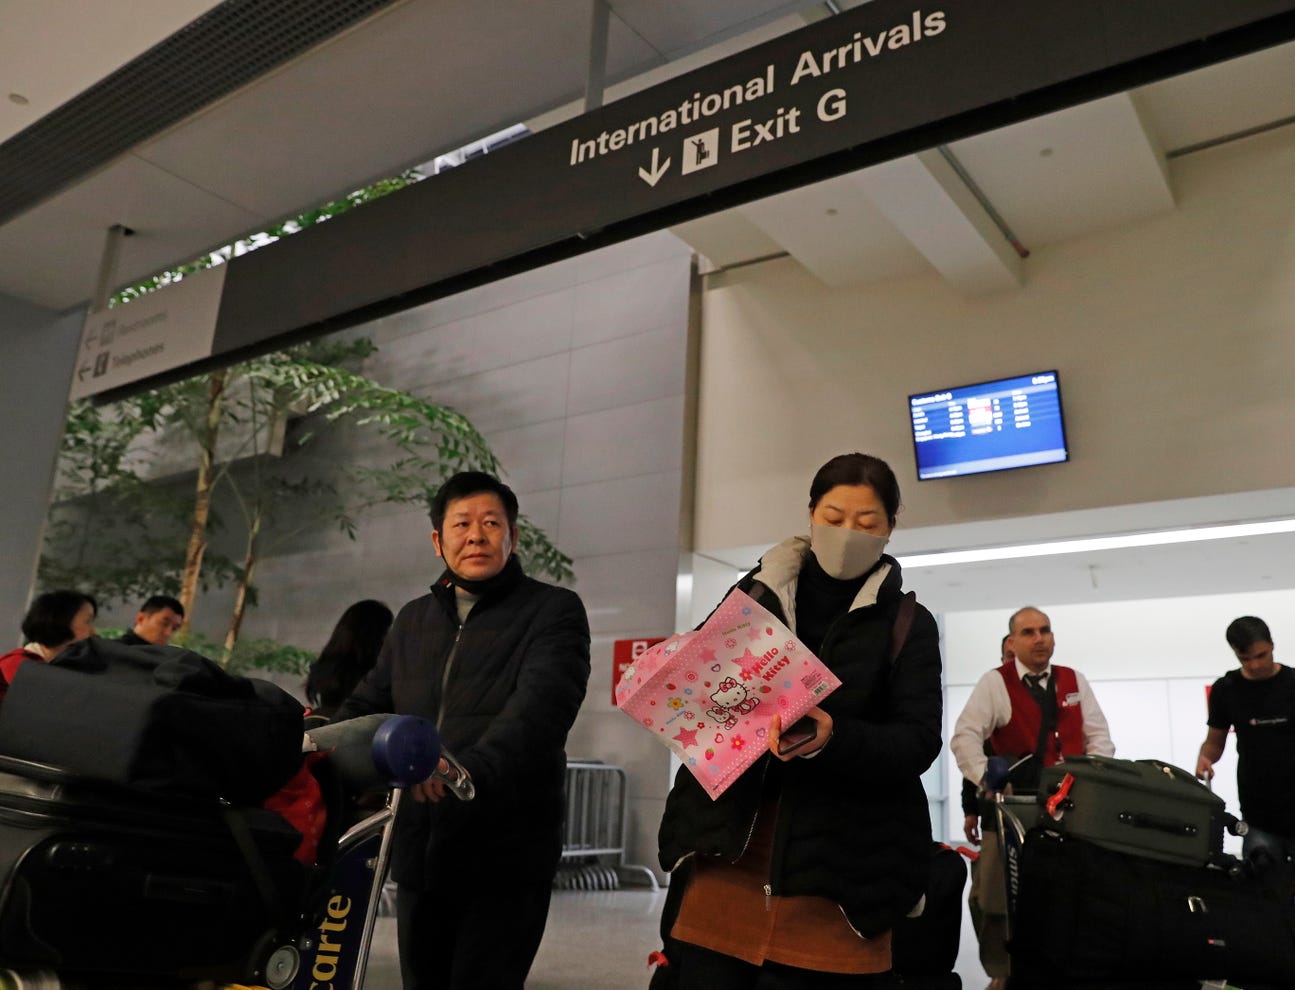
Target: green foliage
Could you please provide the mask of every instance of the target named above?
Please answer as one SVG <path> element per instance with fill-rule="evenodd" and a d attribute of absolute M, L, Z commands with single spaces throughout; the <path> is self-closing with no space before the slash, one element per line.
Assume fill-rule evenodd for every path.
<path fill-rule="evenodd" d="M 266 672 L 294 675 L 305 677 L 316 656 L 311 651 L 265 638 L 240 638 L 223 663 L 228 672 L 247 675 Z M 180 635 L 172 641 L 173 645 L 180 646 L 220 662 L 225 652 L 223 645 L 215 640 L 190 630 L 182 640 Z"/>
<path fill-rule="evenodd" d="M 488 442 L 463 415 L 450 408 L 380 384 L 339 365 L 322 363 L 297 350 L 265 358 L 252 374 L 266 388 L 289 397 L 303 413 L 314 414 L 319 425 L 342 423 L 376 433 L 400 453 L 383 468 L 350 468 L 347 472 L 356 509 L 383 502 L 420 505 L 429 510 L 439 486 L 451 475 L 462 470 L 478 470 L 500 475 L 502 469 Z M 556 548 L 545 534 L 523 516 L 518 521 L 518 555 L 529 572 L 561 582 L 573 578 L 572 560 Z M 298 436 L 302 444 L 312 439 L 315 432 L 308 430 Z"/>
<path fill-rule="evenodd" d="M 91 591 L 106 604 L 135 602 L 155 593 L 176 594 L 183 561 L 183 531 L 192 502 L 169 487 L 145 482 L 140 473 L 147 466 L 136 443 L 142 435 L 159 428 L 165 417 L 166 397 L 156 391 L 138 395 L 109 406 L 97 406 L 85 400 L 71 403 L 64 432 L 38 576 L 41 588 L 75 587 Z M 220 554 L 210 554 L 203 576 L 204 588 L 225 583 L 233 574 L 233 564 Z"/>
<path fill-rule="evenodd" d="M 311 651 L 265 638 L 240 640 L 233 650 L 226 669 L 233 673 L 253 676 L 259 673 L 278 673 L 305 677 L 316 656 Z M 191 630 L 176 635 L 169 645 L 187 649 L 216 661 L 221 657 L 223 646 L 213 639 Z M 125 633 L 124 629 L 108 627 L 97 629 L 97 636 L 106 639 L 116 639 Z"/>

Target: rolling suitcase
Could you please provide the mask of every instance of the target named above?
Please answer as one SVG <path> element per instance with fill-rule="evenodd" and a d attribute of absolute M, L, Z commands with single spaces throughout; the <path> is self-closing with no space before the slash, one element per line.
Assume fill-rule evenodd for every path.
<path fill-rule="evenodd" d="M 241 981 L 260 970 L 299 916 L 308 880 L 307 870 L 292 857 L 301 835 L 277 815 L 255 808 L 232 812 L 247 846 L 243 848 L 218 804 L 180 801 L 127 787 L 88 782 L 59 769 L 0 755 L 0 963 L 8 967 L 50 967 L 63 972 Z"/>
<path fill-rule="evenodd" d="M 312 732 L 334 783 L 352 795 L 388 789 L 386 805 L 347 827 L 319 867 L 306 868 L 293 855 L 302 836 L 274 813 L 257 808 L 233 810 L 211 803 L 184 801 L 116 783 L 95 782 L 58 768 L 0 756 L 0 988 L 179 986 L 176 980 L 265 986 L 274 990 L 361 990 L 388 861 L 392 833 L 402 788 L 436 775 L 459 800 L 472 800 L 476 791 L 468 772 L 443 748 L 432 722 L 410 716 L 374 715 Z M 443 757 L 452 768 L 443 774 L 436 766 Z"/>
<path fill-rule="evenodd" d="M 1244 833 L 1244 825 L 1225 811 L 1224 802 L 1184 770 L 1155 760 L 1130 761 L 1098 756 L 1070 757 L 1042 771 L 1039 795 L 1041 819 L 1054 832 L 1087 840 L 1105 849 L 1193 867 L 1223 861 L 1223 830 Z"/>
<path fill-rule="evenodd" d="M 1012 987 L 1149 986 L 1178 980 L 1197 987 L 1203 980 L 1221 980 L 1251 990 L 1261 987 L 1290 987 L 1295 979 L 1295 909 L 1289 897 L 1247 871 L 1180 865 L 1112 851 L 1096 844 L 1038 827 L 1028 832 L 1021 853 L 1021 880 L 1012 933 Z"/>

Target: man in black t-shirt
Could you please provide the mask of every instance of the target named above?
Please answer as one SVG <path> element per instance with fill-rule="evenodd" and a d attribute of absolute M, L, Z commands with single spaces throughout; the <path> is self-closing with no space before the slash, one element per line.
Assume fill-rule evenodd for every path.
<path fill-rule="evenodd" d="M 1251 827 L 1242 844 L 1246 858 L 1266 856 L 1279 863 L 1295 857 L 1295 672 L 1273 660 L 1273 641 L 1267 625 L 1260 618 L 1245 616 L 1232 621 L 1225 635 L 1241 666 L 1215 681 L 1209 696 L 1207 737 L 1201 748 L 1195 775 L 1200 778 L 1213 778 L 1213 765 L 1224 753 L 1229 727 L 1235 727 L 1237 735 L 1237 780 L 1242 816 Z"/>

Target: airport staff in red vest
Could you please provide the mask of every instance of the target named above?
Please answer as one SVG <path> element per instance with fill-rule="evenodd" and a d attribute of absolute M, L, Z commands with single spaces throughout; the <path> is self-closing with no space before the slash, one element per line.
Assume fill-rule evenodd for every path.
<path fill-rule="evenodd" d="M 950 745 L 963 776 L 974 784 L 982 785 L 989 753 L 1006 757 L 1015 767 L 1011 777 L 1013 792 L 1036 791 L 1041 770 L 1068 755 L 1093 754 L 1113 757 L 1115 750 L 1105 718 L 1085 678 L 1077 670 L 1050 663 L 1056 645 L 1049 617 L 1035 607 L 1024 607 L 1009 618 L 1009 635 L 1003 645 L 1004 663 L 981 676 L 956 723 Z M 1006 895 L 997 836 L 990 832 L 985 838 L 969 898 L 980 944 L 980 958 L 994 990 L 1005 986 L 1010 967 L 1005 942 Z M 981 825 L 990 825 L 991 818 L 968 814 L 965 821 L 966 837 L 974 843 L 981 843 Z"/>
<path fill-rule="evenodd" d="M 950 747 L 965 778 L 979 784 L 983 778 L 987 762 L 984 745 L 986 739 L 995 754 L 1007 757 L 1013 763 L 1024 760 L 1012 775 L 1015 791 L 1034 789 L 1042 767 L 1053 765 L 1066 755 L 1093 754 L 1113 757 L 1115 750 L 1106 720 L 1085 677 L 1074 669 L 1050 663 L 1056 643 L 1048 615 L 1036 608 L 1027 606 L 1014 613 L 1009 621 L 1009 645 L 1016 658 L 982 675 L 956 723 Z"/>

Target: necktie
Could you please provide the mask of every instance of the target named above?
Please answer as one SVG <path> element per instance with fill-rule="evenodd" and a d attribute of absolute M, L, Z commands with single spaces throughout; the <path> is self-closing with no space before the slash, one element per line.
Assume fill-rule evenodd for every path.
<path fill-rule="evenodd" d="M 1047 692 L 1046 688 L 1042 682 L 1046 675 L 1042 674 L 1028 674 L 1023 677 L 1023 681 L 1027 689 L 1031 695 L 1039 705 L 1041 709 L 1046 709 L 1047 705 Z"/>

